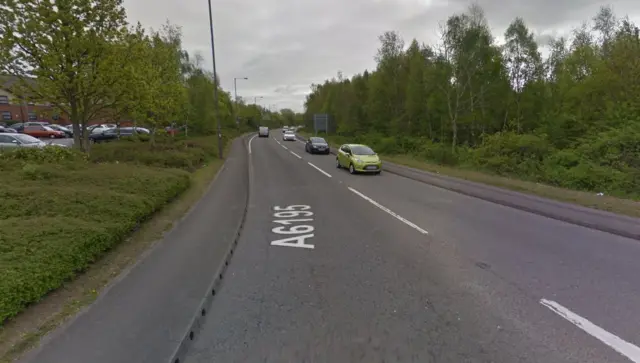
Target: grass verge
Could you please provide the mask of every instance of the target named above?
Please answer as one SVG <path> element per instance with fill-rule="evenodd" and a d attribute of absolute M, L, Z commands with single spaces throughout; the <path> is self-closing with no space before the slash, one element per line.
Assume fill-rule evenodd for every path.
<path fill-rule="evenodd" d="M 521 192 L 535 195 L 564 202 L 567 202 L 592 208 L 635 217 L 640 217 L 640 203 L 636 201 L 608 196 L 601 196 L 591 193 L 566 189 L 518 179 L 505 177 L 468 169 L 448 167 L 432 163 L 406 155 L 381 155 L 382 159 L 389 162 L 435 173 Z M 324 136 L 330 143 L 332 147 L 340 147 L 328 137 Z M 310 133 L 299 132 L 300 136 L 309 137 Z"/>
<path fill-rule="evenodd" d="M 133 148 L 139 152 L 147 150 L 146 146 L 115 144 L 97 147 L 92 152 L 92 159 L 97 154 L 102 156 L 99 163 L 89 161 L 68 160 L 51 164 L 13 163 L 11 173 L 5 173 L 0 182 L 8 184 L 1 193 L 12 193 L 11 199 L 1 196 L 3 200 L 11 200 L 16 206 L 5 209 L 11 213 L 10 219 L 3 216 L 3 230 L 8 227 L 13 232 L 0 238 L 10 249 L 0 250 L 0 273 L 3 277 L 0 288 L 12 293 L 20 293 L 14 289 L 26 283 L 37 284 L 49 283 L 50 293 L 33 300 L 26 310 L 24 300 L 15 305 L 15 294 L 8 300 L 8 306 L 22 306 L 20 313 L 0 326 L 0 362 L 11 362 L 37 343 L 41 337 L 53 330 L 93 301 L 109 282 L 129 267 L 202 196 L 223 163 L 210 154 L 216 147 L 211 139 L 193 140 L 213 149 L 204 151 L 200 166 L 193 158 L 181 165 L 183 169 L 193 168 L 191 173 L 174 168 L 148 167 L 149 161 L 109 162 L 103 155 L 113 153 L 112 149 Z M 15 173 L 23 176 L 27 173 L 46 176 L 20 182 Z M 49 265 L 64 274 L 52 275 Z M 51 258 L 60 258 L 60 263 L 51 264 Z M 37 296 L 45 288 L 41 288 L 30 296 Z M 13 277 L 5 281 L 6 271 Z M 25 197 L 20 204 L 15 196 Z M 66 249 L 66 254 L 55 250 Z M 11 311 L 3 306 L 3 312 Z"/>

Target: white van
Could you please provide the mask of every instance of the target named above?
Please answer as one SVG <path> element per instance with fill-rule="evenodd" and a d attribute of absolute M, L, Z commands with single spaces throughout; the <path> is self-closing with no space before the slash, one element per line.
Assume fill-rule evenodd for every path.
<path fill-rule="evenodd" d="M 259 137 L 268 137 L 269 135 L 269 128 L 267 127 L 262 126 L 260 127 L 259 128 Z"/>

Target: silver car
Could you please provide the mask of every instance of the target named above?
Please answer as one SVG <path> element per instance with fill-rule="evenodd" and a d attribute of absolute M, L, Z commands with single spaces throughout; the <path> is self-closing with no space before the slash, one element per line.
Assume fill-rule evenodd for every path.
<path fill-rule="evenodd" d="M 284 141 L 295 141 L 296 139 L 295 133 L 292 131 L 289 130 L 284 133 L 283 138 Z"/>
<path fill-rule="evenodd" d="M 11 133 L 0 133 L 0 149 L 9 148 L 23 147 L 30 148 L 42 148 L 52 144 L 50 143 L 46 143 L 34 137 L 25 134 Z M 67 145 L 55 144 L 52 145 L 63 147 L 67 147 Z"/>

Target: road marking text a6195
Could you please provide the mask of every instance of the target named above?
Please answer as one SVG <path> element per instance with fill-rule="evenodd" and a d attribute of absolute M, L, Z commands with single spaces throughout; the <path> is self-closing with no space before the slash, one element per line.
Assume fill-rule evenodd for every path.
<path fill-rule="evenodd" d="M 311 207 L 306 205 L 291 205 L 286 207 L 276 206 L 273 208 L 274 212 L 273 217 L 282 219 L 274 220 L 273 223 L 282 225 L 272 228 L 272 232 L 281 235 L 290 235 L 290 237 L 272 241 L 270 245 L 278 246 L 314 249 L 314 244 L 306 244 L 306 240 L 314 237 L 314 226 L 307 224 L 298 224 L 305 222 L 313 222 L 313 218 L 308 218 L 313 216 L 313 212 L 310 211 Z"/>

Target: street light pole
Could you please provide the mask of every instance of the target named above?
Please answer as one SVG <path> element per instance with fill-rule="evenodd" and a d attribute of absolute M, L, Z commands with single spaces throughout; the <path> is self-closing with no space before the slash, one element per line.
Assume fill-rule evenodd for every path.
<path fill-rule="evenodd" d="M 211 47 L 213 68 L 214 80 L 214 100 L 215 114 L 217 126 L 218 153 L 219 158 L 223 160 L 223 148 L 221 130 L 221 126 L 220 113 L 218 101 L 218 82 L 216 70 L 215 50 L 214 35 L 211 0 L 208 0 L 208 4 L 210 27 Z"/>
<path fill-rule="evenodd" d="M 257 99 L 261 99 L 265 98 L 262 96 L 255 96 L 254 99 L 254 105 L 257 105 Z"/>
<path fill-rule="evenodd" d="M 248 80 L 248 77 L 234 77 L 234 95 L 235 101 L 234 114 L 236 123 L 238 123 L 237 116 L 238 101 L 237 90 L 237 80 L 239 79 L 244 80 Z"/>

